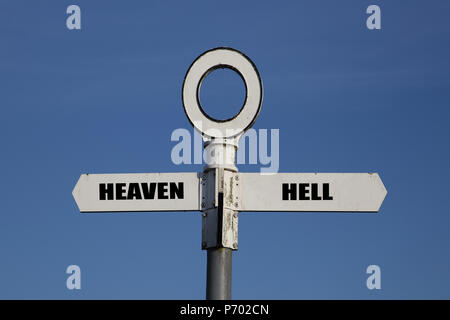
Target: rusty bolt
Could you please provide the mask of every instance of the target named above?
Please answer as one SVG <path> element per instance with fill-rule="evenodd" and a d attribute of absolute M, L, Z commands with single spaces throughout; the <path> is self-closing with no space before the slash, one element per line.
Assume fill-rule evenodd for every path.
<path fill-rule="evenodd" d="M 235 202 L 234 205 L 236 207 L 238 207 L 238 202 Z"/>

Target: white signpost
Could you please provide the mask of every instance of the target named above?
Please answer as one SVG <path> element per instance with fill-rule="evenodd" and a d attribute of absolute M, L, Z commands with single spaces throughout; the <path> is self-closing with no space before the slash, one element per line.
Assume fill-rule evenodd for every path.
<path fill-rule="evenodd" d="M 253 124 L 259 114 L 262 103 L 262 83 L 256 67 L 250 59 L 239 51 L 229 48 L 216 48 L 202 54 L 191 65 L 185 77 L 182 92 L 184 110 L 190 122 L 203 135 L 207 164 L 202 173 L 154 173 L 132 174 L 82 174 L 73 191 L 74 198 L 81 212 L 184 211 L 202 211 L 202 249 L 207 250 L 207 278 L 206 299 L 231 299 L 231 252 L 238 249 L 238 211 L 374 212 L 378 211 L 387 193 L 378 173 L 280 173 L 269 175 L 262 175 L 258 173 L 239 173 L 235 165 L 236 152 L 239 139 Z M 207 74 L 218 68 L 229 68 L 239 73 L 246 84 L 247 91 L 246 100 L 240 112 L 232 118 L 222 121 L 211 118 L 204 111 L 198 98 L 201 84 Z"/>
<path fill-rule="evenodd" d="M 299 212 L 303 211 L 312 212 L 377 212 L 381 205 L 387 192 L 377 173 L 279 173 L 271 175 L 262 175 L 258 173 L 241 173 L 234 175 L 241 181 L 240 186 L 234 186 L 234 192 L 238 194 L 235 207 L 240 211 L 292 211 Z M 208 192 L 206 184 L 202 184 L 200 173 L 156 173 L 134 174 L 82 174 L 73 191 L 73 196 L 81 212 L 118 212 L 159 211 L 201 211 L 202 195 Z"/>
<path fill-rule="evenodd" d="M 239 173 L 242 187 L 240 211 L 282 211 L 335 212 L 378 212 L 387 192 L 377 173 L 279 173 L 272 175 L 261 175 L 257 173 Z"/>
<path fill-rule="evenodd" d="M 199 173 L 145 173 L 143 174 L 83 174 L 79 179 L 73 191 L 74 198 L 79 208 L 80 212 L 119 212 L 150 211 L 190 211 L 201 210 L 199 199 Z"/>

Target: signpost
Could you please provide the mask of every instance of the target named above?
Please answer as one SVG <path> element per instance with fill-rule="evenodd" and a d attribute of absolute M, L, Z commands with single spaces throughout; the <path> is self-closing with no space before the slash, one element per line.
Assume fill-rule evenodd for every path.
<path fill-rule="evenodd" d="M 239 173 L 235 165 L 236 153 L 239 139 L 254 123 L 261 109 L 263 93 L 262 83 L 256 67 L 250 59 L 239 51 L 229 48 L 215 48 L 204 53 L 197 58 L 190 67 L 185 77 L 182 90 L 183 106 L 189 121 L 203 136 L 207 164 L 202 173 L 154 173 L 132 174 L 82 174 L 73 191 L 74 198 L 81 212 L 166 211 L 202 211 L 202 249 L 207 251 L 207 275 L 206 298 L 216 300 L 231 299 L 231 279 L 232 251 L 238 249 L 238 211 L 307 211 L 346 212 L 377 212 L 387 193 L 378 173 L 280 173 L 269 175 L 262 175 L 258 173 Z M 239 73 L 245 83 L 247 90 L 246 99 L 242 108 L 233 118 L 220 121 L 212 118 L 205 113 L 198 99 L 200 87 L 206 75 L 217 68 L 229 68 Z"/>

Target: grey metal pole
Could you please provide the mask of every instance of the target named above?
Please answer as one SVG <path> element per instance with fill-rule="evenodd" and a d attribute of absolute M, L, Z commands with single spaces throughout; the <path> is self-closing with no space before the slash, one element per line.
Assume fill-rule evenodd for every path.
<path fill-rule="evenodd" d="M 213 248 L 207 250 L 207 273 L 206 296 L 206 300 L 231 300 L 231 289 L 232 267 L 232 249 L 228 248 Z"/>
<path fill-rule="evenodd" d="M 237 144 L 237 139 L 233 141 L 226 141 L 222 140 L 205 143 L 205 151 L 208 157 L 207 165 L 203 172 L 202 183 L 205 187 L 202 196 L 202 208 L 204 208 L 202 216 L 202 249 L 207 251 L 207 267 L 206 300 L 231 300 L 232 268 L 232 251 L 238 249 L 238 205 L 239 198 L 237 170 L 235 163 Z"/>

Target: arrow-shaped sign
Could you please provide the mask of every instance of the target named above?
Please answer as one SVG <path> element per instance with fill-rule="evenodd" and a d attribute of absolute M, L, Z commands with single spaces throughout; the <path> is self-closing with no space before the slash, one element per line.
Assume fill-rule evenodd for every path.
<path fill-rule="evenodd" d="M 81 175 L 73 191 L 73 195 L 78 206 L 81 212 L 106 212 L 137 211 L 186 211 L 201 210 L 199 203 L 199 175 L 196 173 L 146 173 L 142 174 L 85 174 Z"/>
<path fill-rule="evenodd" d="M 378 212 L 387 192 L 378 174 L 374 173 L 279 173 L 271 175 L 262 175 L 258 173 L 239 173 L 241 201 L 239 210 L 246 211 L 326 211 L 349 212 Z"/>
<path fill-rule="evenodd" d="M 235 190 L 231 189 L 232 193 L 239 194 L 236 198 L 236 209 L 240 211 L 292 211 L 363 212 L 378 212 L 387 192 L 377 173 L 279 173 L 271 175 L 262 175 L 258 173 L 237 173 L 233 179 L 238 179 L 239 183 L 235 180 Z M 81 212 L 162 211 L 195 211 L 202 210 L 201 203 L 202 188 L 208 188 L 200 183 L 200 173 L 146 173 L 144 174 L 82 174 L 73 191 L 73 195 Z"/>

